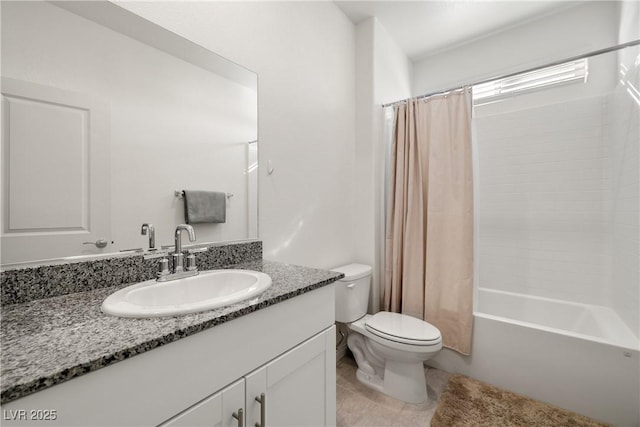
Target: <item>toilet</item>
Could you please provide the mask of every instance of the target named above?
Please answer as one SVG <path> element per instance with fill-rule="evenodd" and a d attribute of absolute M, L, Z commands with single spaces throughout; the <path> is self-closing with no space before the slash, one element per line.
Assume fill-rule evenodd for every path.
<path fill-rule="evenodd" d="M 335 298 L 335 320 L 347 324 L 349 330 L 347 345 L 355 357 L 358 368 L 356 374 L 358 380 L 370 387 L 397 399 L 410 403 L 424 403 L 427 399 L 427 390 L 423 363 L 442 349 L 442 341 L 440 331 L 434 326 L 422 320 L 403 314 L 387 312 L 379 312 L 373 315 L 367 314 L 372 270 L 371 266 L 360 264 L 348 264 L 331 270 L 344 273 L 345 277 L 336 283 Z"/>

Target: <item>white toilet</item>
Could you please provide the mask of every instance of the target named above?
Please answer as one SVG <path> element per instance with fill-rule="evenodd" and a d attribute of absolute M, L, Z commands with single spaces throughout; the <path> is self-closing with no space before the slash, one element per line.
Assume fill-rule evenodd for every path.
<path fill-rule="evenodd" d="M 404 314 L 381 312 L 371 315 L 367 315 L 372 267 L 360 264 L 348 264 L 331 270 L 346 274 L 344 278 L 336 282 L 335 309 L 336 321 L 347 324 L 349 331 L 347 345 L 354 355 L 358 367 L 356 375 L 361 382 L 390 396 L 409 403 L 424 403 L 427 398 L 427 390 L 424 372 L 423 362 L 435 355 L 442 347 L 441 332 L 434 326 L 424 321 Z"/>

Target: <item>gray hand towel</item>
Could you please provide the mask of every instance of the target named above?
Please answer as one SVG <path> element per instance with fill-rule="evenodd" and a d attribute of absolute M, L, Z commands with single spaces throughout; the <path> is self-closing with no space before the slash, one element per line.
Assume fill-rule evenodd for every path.
<path fill-rule="evenodd" d="M 187 224 L 202 223 L 222 223 L 226 222 L 226 193 L 221 192 L 184 190 L 185 214 L 185 220 Z"/>

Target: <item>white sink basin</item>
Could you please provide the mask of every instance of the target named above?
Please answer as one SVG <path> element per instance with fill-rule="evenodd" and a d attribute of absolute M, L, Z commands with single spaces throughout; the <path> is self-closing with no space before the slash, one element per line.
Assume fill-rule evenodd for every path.
<path fill-rule="evenodd" d="M 261 293 L 271 285 L 271 279 L 267 274 L 248 270 L 212 270 L 200 272 L 199 275 L 165 282 L 159 282 L 151 280 L 135 284 L 117 291 L 106 298 L 102 304 L 101 309 L 104 313 L 116 316 L 140 318 L 168 316 L 199 312 L 227 305 L 253 297 Z"/>

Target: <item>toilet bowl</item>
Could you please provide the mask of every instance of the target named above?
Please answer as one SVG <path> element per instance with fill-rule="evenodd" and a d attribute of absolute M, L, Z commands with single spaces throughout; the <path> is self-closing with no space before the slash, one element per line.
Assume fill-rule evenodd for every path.
<path fill-rule="evenodd" d="M 442 341 L 440 332 L 435 326 L 416 318 L 399 313 L 381 312 L 371 315 L 367 314 L 367 309 L 372 267 L 361 264 L 350 264 L 332 269 L 344 273 L 345 277 L 337 282 L 336 291 L 336 321 L 347 324 L 349 331 L 347 342 L 348 347 L 354 355 L 358 367 L 356 375 L 361 382 L 368 386 L 395 398 L 410 403 L 422 403 L 428 398 L 423 363 L 442 349 Z"/>

